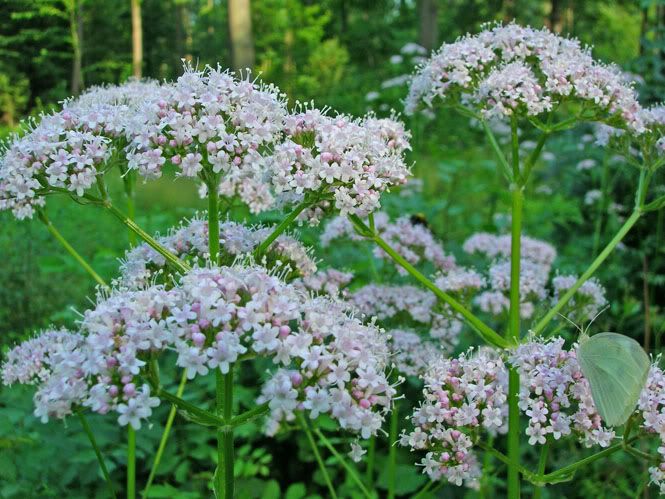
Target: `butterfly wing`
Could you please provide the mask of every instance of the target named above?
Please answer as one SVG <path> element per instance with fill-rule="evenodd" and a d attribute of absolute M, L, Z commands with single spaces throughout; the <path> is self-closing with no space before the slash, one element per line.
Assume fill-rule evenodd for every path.
<path fill-rule="evenodd" d="M 645 384 L 650 364 L 649 358 L 639 344 L 631 338 L 617 333 L 600 333 L 582 341 L 578 349 L 578 358 L 582 371 L 589 382 L 594 402 L 604 422 L 610 426 L 618 426 L 624 423 L 633 411 L 637 403 L 641 391 Z"/>

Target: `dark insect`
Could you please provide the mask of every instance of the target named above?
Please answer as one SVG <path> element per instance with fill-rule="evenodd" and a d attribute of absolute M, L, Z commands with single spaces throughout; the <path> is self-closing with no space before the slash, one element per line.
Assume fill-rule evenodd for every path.
<path fill-rule="evenodd" d="M 422 213 L 417 213 L 410 216 L 410 222 L 414 225 L 421 225 L 427 228 L 429 228 L 429 224 L 424 214 Z"/>

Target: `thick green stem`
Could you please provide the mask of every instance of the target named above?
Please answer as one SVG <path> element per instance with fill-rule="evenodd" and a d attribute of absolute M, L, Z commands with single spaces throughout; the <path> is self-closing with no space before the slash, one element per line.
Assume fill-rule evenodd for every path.
<path fill-rule="evenodd" d="M 613 238 L 596 258 L 588 268 L 578 279 L 575 283 L 558 301 L 536 325 L 532 330 L 534 334 L 541 334 L 549 323 L 550 323 L 574 295 L 577 291 L 594 273 L 607 258 L 641 217 L 641 210 L 636 209 L 625 222 Z"/>
<path fill-rule="evenodd" d="M 548 456 L 550 442 L 548 440 L 541 448 L 538 466 L 537 471 L 538 475 L 544 475 Z M 536 486 L 533 496 L 534 499 L 540 499 L 541 497 L 544 486 Z"/>
<path fill-rule="evenodd" d="M 232 499 L 234 496 L 234 451 L 232 417 L 233 393 L 233 369 L 226 374 L 222 374 L 218 369 L 216 375 L 216 409 L 218 416 L 222 417 L 227 426 L 217 428 L 217 440 L 218 466 L 215 475 L 215 485 L 216 497 L 219 499 Z"/>
<path fill-rule="evenodd" d="M 388 460 L 389 458 L 388 471 L 388 499 L 394 499 L 395 495 L 396 477 L 397 437 L 399 417 L 398 405 L 394 404 L 393 409 L 391 413 L 389 435 L 389 453 Z"/>
<path fill-rule="evenodd" d="M 432 281 L 427 278 L 398 253 L 384 240 L 377 234 L 370 235 L 369 229 L 358 219 L 353 219 L 352 222 L 357 225 L 362 223 L 362 227 L 367 230 L 368 236 L 398 264 L 428 289 L 434 293 L 439 299 L 447 304 L 455 311 L 462 315 L 466 320 L 480 335 L 485 341 L 500 348 L 506 348 L 510 343 L 484 323 L 469 310 L 451 296 L 439 289 Z"/>
<path fill-rule="evenodd" d="M 64 248 L 97 283 L 103 287 L 109 287 L 106 283 L 94 270 L 87 262 L 71 245 L 61 234 L 47 217 L 43 210 L 38 210 L 38 218 L 44 223 L 47 229 Z"/>
<path fill-rule="evenodd" d="M 335 448 L 320 430 L 316 429 L 314 431 L 324 445 L 335 457 L 345 469 L 352 480 L 359 488 L 365 496 L 369 499 L 373 497 L 354 468 L 347 461 Z"/>
<path fill-rule="evenodd" d="M 337 499 L 337 495 L 327 470 L 327 468 L 319 452 L 318 448 L 308 424 L 307 420 L 301 411 L 297 411 L 297 417 L 301 427 L 305 433 L 311 448 L 330 494 L 333 499 Z"/>
<path fill-rule="evenodd" d="M 128 425 L 128 442 L 127 465 L 127 499 L 135 499 L 136 495 L 136 436 L 135 431 L 131 425 Z"/>
<path fill-rule="evenodd" d="M 189 265 L 182 261 L 160 244 L 137 224 L 109 202 L 105 201 L 103 205 L 110 213 L 125 225 L 139 237 L 166 259 L 166 261 L 178 271 L 184 273 L 191 269 Z"/>
<path fill-rule="evenodd" d="M 288 229 L 298 216 L 298 215 L 312 204 L 310 200 L 305 200 L 296 206 L 287 216 L 259 246 L 255 249 L 254 254 L 255 258 L 258 260 L 267 249 L 284 231 Z"/>
<path fill-rule="evenodd" d="M 520 336 L 520 306 L 521 302 L 520 291 L 521 245 L 521 234 L 523 210 L 523 191 L 518 185 L 512 185 L 511 261 L 510 302 L 509 319 L 509 328 L 506 334 L 507 339 L 519 344 Z M 520 412 L 518 407 L 520 386 L 519 381 L 519 375 L 516 369 L 511 366 L 509 370 L 509 392 L 508 396 L 509 410 L 508 455 L 509 459 L 508 472 L 508 498 L 515 499 L 520 498 L 520 477 L 519 473 L 520 453 Z"/>
<path fill-rule="evenodd" d="M 78 416 L 84 431 L 86 434 L 93 448 L 110 493 L 111 497 L 115 499 L 116 495 L 111 478 L 100 449 L 97 443 L 93 433 L 85 416 L 79 412 Z"/>
<path fill-rule="evenodd" d="M 146 485 L 142 493 L 142 497 L 146 497 L 155 477 L 165 449 L 175 417 L 177 410 L 177 406 L 172 403 L 167 419 L 166 423 L 155 457 Z M 186 370 L 184 370 L 176 393 L 176 397 L 181 397 L 184 391 L 187 379 Z"/>

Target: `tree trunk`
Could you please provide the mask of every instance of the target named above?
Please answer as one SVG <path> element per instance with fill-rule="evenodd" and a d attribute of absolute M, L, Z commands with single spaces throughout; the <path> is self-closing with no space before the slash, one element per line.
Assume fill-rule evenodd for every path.
<path fill-rule="evenodd" d="M 250 0 L 229 0 L 228 5 L 229 31 L 231 44 L 232 60 L 234 69 L 239 70 L 253 67 L 255 60 L 251 21 L 251 11 Z"/>
<path fill-rule="evenodd" d="M 143 53 L 143 38 L 141 12 L 141 0 L 131 0 L 131 11 L 132 33 L 132 73 L 134 77 L 139 78 L 142 76 Z"/>
<path fill-rule="evenodd" d="M 82 54 L 83 32 L 83 24 L 81 0 L 70 0 L 67 4 L 69 12 L 70 24 L 70 32 L 73 55 L 71 86 L 70 90 L 73 95 L 78 95 L 84 85 L 82 71 Z"/>
<path fill-rule="evenodd" d="M 437 0 L 420 0 L 419 5 L 419 43 L 429 51 L 437 48 L 438 40 L 438 15 Z"/>
<path fill-rule="evenodd" d="M 551 31 L 558 33 L 562 32 L 563 24 L 563 12 L 565 8 L 566 0 L 551 0 L 551 8 L 548 20 L 548 26 Z"/>

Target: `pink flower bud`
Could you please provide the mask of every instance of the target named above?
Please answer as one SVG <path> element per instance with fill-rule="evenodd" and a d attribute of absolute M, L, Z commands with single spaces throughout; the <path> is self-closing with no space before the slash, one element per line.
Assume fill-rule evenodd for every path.
<path fill-rule="evenodd" d="M 131 383 L 132 379 L 132 376 L 126 375 L 121 378 L 121 380 L 122 384 L 126 384 Z"/>
<path fill-rule="evenodd" d="M 296 387 L 300 385 L 302 383 L 303 379 L 300 373 L 295 372 L 290 374 L 290 379 L 293 386 Z"/>
<path fill-rule="evenodd" d="M 175 165 L 180 165 L 182 160 L 181 159 L 180 155 L 174 155 L 173 157 L 172 155 L 171 162 Z"/>
<path fill-rule="evenodd" d="M 135 395 L 136 393 L 136 389 L 134 383 L 129 383 L 124 386 L 123 391 L 124 395 L 128 396 L 126 397 L 131 397 Z"/>
<path fill-rule="evenodd" d="M 285 338 L 286 337 L 290 334 L 291 330 L 291 328 L 287 325 L 283 325 L 279 327 L 279 335 L 281 338 Z"/>
<path fill-rule="evenodd" d="M 115 397 L 118 395 L 119 391 L 118 387 L 114 385 L 113 385 L 109 388 L 108 392 L 111 397 Z"/>
<path fill-rule="evenodd" d="M 359 402 L 360 407 L 361 407 L 364 409 L 369 409 L 371 406 L 371 404 L 369 400 L 365 399 L 361 399 Z"/>
<path fill-rule="evenodd" d="M 192 340 L 195 345 L 199 347 L 200 347 L 205 343 L 206 337 L 203 333 L 197 332 L 193 334 L 192 335 Z"/>

